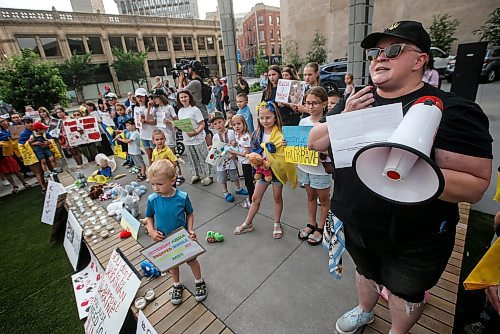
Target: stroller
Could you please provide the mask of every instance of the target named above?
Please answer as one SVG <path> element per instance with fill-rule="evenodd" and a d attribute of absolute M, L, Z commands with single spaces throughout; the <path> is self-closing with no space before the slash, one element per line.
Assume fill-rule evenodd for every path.
<path fill-rule="evenodd" d="M 185 150 L 185 146 L 183 143 L 183 139 L 182 130 L 178 129 L 175 134 L 176 140 L 175 154 L 180 156 L 181 155 L 183 154 Z"/>

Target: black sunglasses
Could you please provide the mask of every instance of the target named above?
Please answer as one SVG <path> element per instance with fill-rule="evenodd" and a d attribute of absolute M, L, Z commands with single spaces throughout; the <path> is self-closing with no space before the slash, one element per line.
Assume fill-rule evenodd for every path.
<path fill-rule="evenodd" d="M 379 57 L 382 52 L 384 52 L 386 59 L 395 59 L 400 56 L 404 49 L 406 48 L 413 51 L 418 52 L 423 52 L 420 50 L 412 47 L 404 43 L 398 44 L 393 44 L 385 48 L 371 48 L 366 50 L 366 57 L 368 61 L 374 61 Z"/>

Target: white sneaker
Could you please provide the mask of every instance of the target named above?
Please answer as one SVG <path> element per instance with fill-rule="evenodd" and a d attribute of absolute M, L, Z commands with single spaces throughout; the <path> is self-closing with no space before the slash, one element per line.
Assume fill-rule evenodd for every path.
<path fill-rule="evenodd" d="M 7 180 L 3 180 L 2 184 L 4 184 L 2 185 L 6 187 L 10 186 L 10 184 Z"/>
<path fill-rule="evenodd" d="M 374 321 L 374 312 L 365 312 L 358 306 L 353 309 L 349 311 L 344 314 L 337 320 L 336 325 L 336 329 L 338 333 L 343 334 L 350 334 L 354 333 L 357 329 L 366 325 Z"/>
<path fill-rule="evenodd" d="M 208 177 L 205 178 L 201 181 L 202 185 L 207 186 L 209 185 L 213 182 L 212 178 Z"/>
<path fill-rule="evenodd" d="M 191 184 L 197 183 L 200 179 L 198 176 L 192 176 L 191 179 Z"/>

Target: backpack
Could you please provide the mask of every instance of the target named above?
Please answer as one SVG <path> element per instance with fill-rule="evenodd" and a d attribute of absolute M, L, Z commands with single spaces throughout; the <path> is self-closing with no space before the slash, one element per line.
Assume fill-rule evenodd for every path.
<path fill-rule="evenodd" d="M 198 77 L 194 79 L 198 81 L 199 81 L 201 85 L 202 91 L 202 103 L 206 105 L 209 104 L 212 98 L 212 88 L 203 82 L 201 78 Z"/>

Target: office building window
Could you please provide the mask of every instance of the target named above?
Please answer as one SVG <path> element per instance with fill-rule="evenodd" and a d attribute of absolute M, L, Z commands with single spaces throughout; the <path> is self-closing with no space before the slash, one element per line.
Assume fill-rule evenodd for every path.
<path fill-rule="evenodd" d="M 48 57 L 58 57 L 62 55 L 60 49 L 58 41 L 56 37 L 40 37 L 40 41 L 44 50 L 45 56 Z"/>
<path fill-rule="evenodd" d="M 219 49 L 222 50 L 223 50 L 223 43 L 222 38 L 218 40 Z"/>
<path fill-rule="evenodd" d="M 181 37 L 175 36 L 173 38 L 173 43 L 174 51 L 182 51 L 182 41 Z"/>
<path fill-rule="evenodd" d="M 205 41 L 205 37 L 201 36 L 199 37 L 197 37 L 198 49 L 199 50 L 206 50 Z"/>
<path fill-rule="evenodd" d="M 157 44 L 158 50 L 159 51 L 168 51 L 167 41 L 166 37 L 156 37 Z"/>
<path fill-rule="evenodd" d="M 208 50 L 214 50 L 215 48 L 214 42 L 214 38 L 212 37 L 207 37 L 207 46 Z"/>
<path fill-rule="evenodd" d="M 280 16 L 277 16 L 276 19 L 277 25 L 280 25 Z"/>
<path fill-rule="evenodd" d="M 72 54 L 76 54 L 74 53 L 81 55 L 86 53 L 82 37 L 70 37 L 68 36 L 67 38 L 71 53 Z"/>
<path fill-rule="evenodd" d="M 154 40 L 152 36 L 144 36 L 143 39 L 144 45 L 147 52 L 155 52 L 155 49 Z"/>
<path fill-rule="evenodd" d="M 270 30 L 270 40 L 273 41 L 274 39 L 274 31 L 272 30 Z"/>
<path fill-rule="evenodd" d="M 281 35 L 280 30 L 277 30 L 277 33 L 278 39 L 281 39 Z"/>
<path fill-rule="evenodd" d="M 268 18 L 269 20 L 269 25 L 272 25 L 273 24 L 273 20 L 271 15 L 270 14 Z"/>
<path fill-rule="evenodd" d="M 258 16 L 258 23 L 259 25 L 264 24 L 264 17 L 262 16 Z"/>
<path fill-rule="evenodd" d="M 189 51 L 193 50 L 192 38 L 190 37 L 183 37 L 184 49 L 184 50 Z"/>
<path fill-rule="evenodd" d="M 260 41 L 264 41 L 265 39 L 264 32 L 263 30 L 259 30 L 259 39 Z"/>
<path fill-rule="evenodd" d="M 127 51 L 138 52 L 137 40 L 136 37 L 130 36 L 131 37 L 126 37 L 124 38 Z"/>
<path fill-rule="evenodd" d="M 101 41 L 101 38 L 97 36 L 90 36 L 86 38 L 89 51 L 93 54 L 104 54 Z"/>
<path fill-rule="evenodd" d="M 123 47 L 121 37 L 120 37 L 114 36 L 116 37 L 109 37 L 109 42 L 111 49 L 115 48 L 115 47 L 123 50 Z"/>
<path fill-rule="evenodd" d="M 37 46 L 36 41 L 34 37 L 18 37 L 17 40 L 19 46 L 21 50 L 24 49 L 28 49 L 32 50 L 36 53 L 40 54 L 40 53 Z"/>

